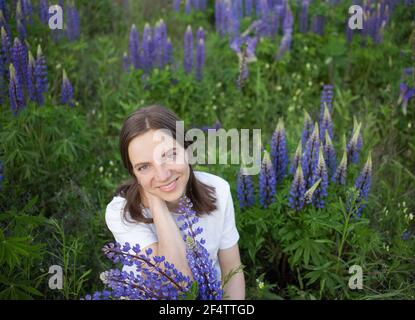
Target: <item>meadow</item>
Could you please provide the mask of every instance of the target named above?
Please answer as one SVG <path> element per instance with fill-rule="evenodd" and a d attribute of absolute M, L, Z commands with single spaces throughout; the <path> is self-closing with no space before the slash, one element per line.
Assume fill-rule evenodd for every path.
<path fill-rule="evenodd" d="M 119 155 L 118 136 L 124 119 L 138 108 L 156 103 L 170 108 L 190 127 L 208 129 L 261 129 L 264 158 L 259 175 L 242 176 L 240 164 L 195 165 L 196 170 L 211 172 L 225 178 L 231 185 L 248 299 L 415 299 L 415 2 L 406 0 L 351 1 L 241 0 L 102 0 L 96 1 L 0 0 L 0 299 L 80 299 L 104 287 L 99 274 L 115 266 L 102 252 L 103 246 L 114 240 L 105 223 L 105 209 L 118 185 L 129 177 Z M 51 30 L 49 6 L 57 3 L 63 10 L 63 29 Z M 352 3 L 362 7 L 363 29 L 351 29 L 348 25 Z M 50 285 L 50 266 L 61 266 L 64 276 L 61 290 Z M 361 288 L 352 287 L 354 265 L 362 271 Z"/>

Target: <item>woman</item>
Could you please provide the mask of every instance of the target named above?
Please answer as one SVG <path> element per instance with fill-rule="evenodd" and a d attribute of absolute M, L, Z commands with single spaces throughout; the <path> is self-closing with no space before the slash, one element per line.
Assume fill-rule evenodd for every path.
<path fill-rule="evenodd" d="M 106 211 L 106 222 L 116 241 L 122 244 L 128 241 L 131 245 L 138 244 L 144 250 L 151 248 L 154 255 L 163 256 L 185 275 L 192 277 L 186 258 L 186 245 L 176 219 L 178 215 L 174 212 L 180 198 L 185 194 L 189 197 L 199 218 L 197 225 L 203 228 L 202 238 L 206 240 L 206 247 L 218 273 L 222 279 L 231 272 L 239 268 L 241 264 L 238 245 L 239 235 L 235 225 L 234 209 L 229 184 L 223 179 L 212 174 L 194 171 L 188 161 L 190 143 L 180 139 L 184 134 L 176 124 L 179 120 L 174 113 L 161 106 L 150 106 L 136 111 L 127 118 L 120 133 L 120 150 L 123 163 L 133 179 L 119 187 L 114 198 L 108 205 Z M 231 299 L 245 299 L 245 286 L 244 273 L 240 271 L 232 276 L 224 288 L 224 297 Z"/>

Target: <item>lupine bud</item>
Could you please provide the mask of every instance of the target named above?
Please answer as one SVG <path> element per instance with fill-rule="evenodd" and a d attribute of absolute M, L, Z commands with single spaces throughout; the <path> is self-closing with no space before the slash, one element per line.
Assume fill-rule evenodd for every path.
<path fill-rule="evenodd" d="M 319 124 L 320 126 L 320 138 L 323 144 L 324 142 L 325 144 L 325 135 L 326 131 L 327 131 L 331 139 L 333 138 L 333 125 L 330 113 L 326 103 L 325 104 L 323 118 L 321 119 Z"/>
<path fill-rule="evenodd" d="M 238 174 L 237 181 L 237 195 L 241 209 L 247 208 L 253 206 L 255 202 L 254 187 L 253 179 L 251 175 L 245 175 L 243 172 L 242 167 Z"/>
<path fill-rule="evenodd" d="M 289 207 L 297 211 L 300 211 L 304 206 L 305 183 L 302 168 L 300 163 L 296 170 L 296 173 L 293 180 L 290 191 L 289 196 Z"/>
<path fill-rule="evenodd" d="M 308 204 L 312 203 L 314 197 L 313 197 L 315 192 L 320 185 L 320 184 L 322 180 L 321 178 L 317 180 L 310 189 L 307 190 L 304 195 L 304 204 Z"/>
<path fill-rule="evenodd" d="M 205 62 L 205 44 L 203 38 L 201 38 L 198 42 L 198 44 L 196 50 L 196 79 L 200 81 L 201 79 L 202 81 L 203 73 L 203 69 Z"/>
<path fill-rule="evenodd" d="M 63 70 L 63 76 L 61 92 L 61 104 L 65 104 L 70 106 L 73 107 L 74 105 L 74 97 L 72 84 L 68 78 L 65 70 Z"/>
<path fill-rule="evenodd" d="M 353 134 L 348 144 L 347 145 L 347 160 L 349 164 L 353 163 L 357 163 L 359 159 L 359 154 L 362 146 L 359 140 L 360 133 L 361 127 L 361 123 L 359 123 L 354 129 Z"/>
<path fill-rule="evenodd" d="M 25 107 L 25 103 L 23 93 L 23 89 L 21 85 L 17 76 L 15 68 L 13 64 L 10 64 L 10 68 L 9 72 L 10 76 L 9 87 L 9 92 L 10 106 L 12 111 L 14 115 L 16 115 L 18 111 Z"/>
<path fill-rule="evenodd" d="M 41 48 L 39 44 L 37 52 L 37 57 L 35 65 L 35 69 L 36 89 L 36 100 L 39 106 L 44 104 L 44 95 L 48 90 L 47 68 L 46 61 Z"/>
<path fill-rule="evenodd" d="M 333 145 L 332 141 L 327 131 L 326 130 L 325 135 L 325 142 L 323 152 L 324 150 L 324 155 L 328 169 L 329 173 L 329 176 L 333 176 L 333 175 L 336 171 L 337 161 L 336 154 Z"/>
<path fill-rule="evenodd" d="M 184 38 L 184 68 L 186 73 L 191 73 L 193 66 L 193 49 L 194 51 L 193 42 L 193 35 L 191 26 L 189 25 L 186 30 Z"/>
<path fill-rule="evenodd" d="M 327 196 L 328 178 L 328 174 L 325 160 L 323 154 L 323 149 L 320 145 L 319 152 L 319 157 L 317 166 L 314 172 L 313 180 L 313 184 L 319 180 L 321 181 L 314 193 L 313 199 L 313 203 L 315 207 L 320 208 L 324 208 L 325 204 L 325 200 L 324 200 Z"/>
<path fill-rule="evenodd" d="M 295 175 L 296 170 L 299 164 L 301 164 L 302 154 L 302 144 L 300 139 L 296 151 L 291 163 L 290 170 L 290 174 Z"/>
<path fill-rule="evenodd" d="M 346 181 L 348 161 L 347 163 L 347 154 L 346 147 L 344 150 L 342 159 L 339 165 L 336 170 L 335 174 L 333 176 L 332 180 L 338 184 L 343 185 L 345 185 Z"/>
<path fill-rule="evenodd" d="M 259 175 L 259 188 L 260 202 L 261 206 L 265 208 L 275 201 L 276 189 L 276 181 L 275 170 L 272 164 L 269 154 L 265 150 L 263 161 L 261 165 L 261 169 Z"/>
<path fill-rule="evenodd" d="M 129 57 L 132 64 L 135 69 L 141 68 L 140 67 L 140 58 L 139 53 L 140 47 L 139 38 L 139 34 L 136 28 L 135 24 L 133 24 L 130 31 L 129 42 Z"/>
<path fill-rule="evenodd" d="M 306 145 L 306 144 L 314 129 L 314 125 L 312 120 L 310 116 L 306 110 L 304 113 L 304 123 L 303 128 L 301 142 L 302 140 L 302 146 L 304 150 Z"/>
<path fill-rule="evenodd" d="M 313 175 L 318 162 L 318 158 L 319 150 L 320 146 L 319 131 L 318 123 L 315 123 L 313 132 L 309 139 L 308 139 L 302 159 L 302 167 L 304 171 L 304 178 L 306 182 L 306 188 L 310 188 L 313 183 Z"/>
<path fill-rule="evenodd" d="M 281 182 L 284 178 L 286 174 L 288 162 L 288 156 L 286 146 L 286 134 L 283 121 L 281 118 L 278 122 L 276 129 L 273 134 L 270 145 L 271 149 L 271 157 L 272 161 L 276 174 L 276 179 L 277 183 Z"/>
<path fill-rule="evenodd" d="M 37 101 L 36 96 L 36 75 L 35 71 L 36 65 L 35 60 L 31 52 L 29 52 L 29 58 L 27 74 L 27 83 L 28 97 L 31 101 L 35 102 Z"/>
<path fill-rule="evenodd" d="M 368 155 L 367 161 L 365 165 L 360 174 L 356 180 L 355 184 L 355 188 L 358 190 L 358 197 L 356 201 L 357 212 L 356 214 L 359 218 L 363 209 L 363 208 L 367 205 L 363 202 L 367 200 L 369 192 L 371 186 L 372 176 L 372 165 L 371 154 Z"/>

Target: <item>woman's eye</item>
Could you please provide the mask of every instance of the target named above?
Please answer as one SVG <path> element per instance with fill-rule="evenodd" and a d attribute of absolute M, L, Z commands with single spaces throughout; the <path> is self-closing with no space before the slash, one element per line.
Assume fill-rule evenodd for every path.
<path fill-rule="evenodd" d="M 138 171 L 143 171 L 147 169 L 148 167 L 148 165 L 142 165 L 144 166 L 140 166 L 138 169 Z"/>

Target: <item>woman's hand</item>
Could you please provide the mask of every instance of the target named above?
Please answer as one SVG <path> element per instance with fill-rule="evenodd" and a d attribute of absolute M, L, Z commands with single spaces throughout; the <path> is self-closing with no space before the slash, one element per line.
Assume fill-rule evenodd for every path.
<path fill-rule="evenodd" d="M 141 193 L 143 196 L 143 205 L 149 208 L 152 214 L 157 214 L 160 212 L 169 212 L 166 201 L 155 195 L 150 192 L 146 191 L 141 188 Z"/>

